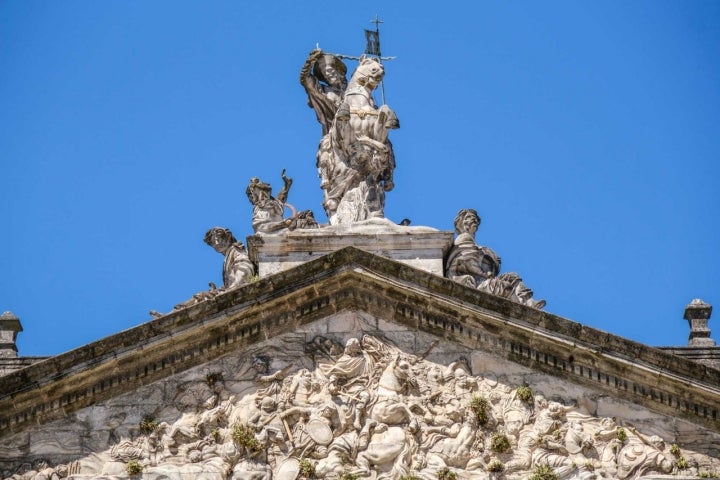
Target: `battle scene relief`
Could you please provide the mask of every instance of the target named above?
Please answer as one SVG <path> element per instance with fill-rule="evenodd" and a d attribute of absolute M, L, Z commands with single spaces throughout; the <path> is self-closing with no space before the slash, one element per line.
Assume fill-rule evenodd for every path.
<path fill-rule="evenodd" d="M 654 433 L 646 420 L 637 426 L 634 418 L 604 415 L 609 408 L 590 407 L 583 389 L 549 377 L 539 383 L 527 368 L 511 365 L 487 352 L 473 352 L 425 334 L 378 326 L 363 333 L 362 322 L 377 322 L 366 314 L 346 313 L 336 322 L 355 323 L 339 334 L 321 323 L 277 338 L 115 400 L 78 412 L 68 424 L 86 426 L 84 454 L 70 455 L 68 450 L 54 459 L 39 459 L 2 472 L 2 479 L 119 479 L 136 478 L 159 479 L 422 479 L 635 479 L 657 474 L 681 478 L 710 478 L 720 471 L 720 461 L 683 445 L 668 426 Z M 74 442 L 61 424 L 54 440 L 60 454 L 63 445 Z M 21 437 L 11 437 L 5 453 L 25 448 Z M 615 410 L 621 415 L 632 411 L 631 406 Z"/>

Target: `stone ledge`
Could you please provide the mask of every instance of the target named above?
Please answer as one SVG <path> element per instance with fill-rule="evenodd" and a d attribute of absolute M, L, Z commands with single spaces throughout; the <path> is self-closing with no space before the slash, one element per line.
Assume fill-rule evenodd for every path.
<path fill-rule="evenodd" d="M 348 224 L 344 224 L 313 229 L 288 231 L 278 234 L 257 234 L 247 237 L 248 254 L 251 260 L 258 265 L 258 274 L 262 277 L 302 265 L 308 261 L 318 258 L 347 247 L 354 247 L 378 255 L 395 260 L 410 266 L 441 276 L 444 272 L 443 259 L 452 244 L 454 233 L 447 231 L 441 231 L 428 227 L 399 226 L 383 218 Z"/>
<path fill-rule="evenodd" d="M 678 347 L 671 347 L 661 346 L 663 347 L 656 347 L 661 350 L 708 366 L 713 368 L 720 369 L 720 346 L 706 347 L 694 347 L 690 346 Z"/>
<path fill-rule="evenodd" d="M 180 372 L 213 359 L 238 348 L 293 330 L 304 324 L 341 311 L 358 310 L 474 348 L 486 348 L 517 363 L 595 387 L 660 412 L 671 413 L 720 432 L 717 407 L 720 403 L 720 371 L 695 362 L 464 286 L 451 281 L 354 248 L 346 248 L 338 252 L 225 293 L 210 300 L 30 366 L 0 378 L 0 435 L 23 429 L 27 425 L 62 417 L 77 409 Z"/>
<path fill-rule="evenodd" d="M 19 370 L 29 366 L 46 359 L 50 357 L 39 357 L 29 356 L 27 357 L 22 357 L 0 358 L 0 377 L 1 377 L 17 370 Z"/>

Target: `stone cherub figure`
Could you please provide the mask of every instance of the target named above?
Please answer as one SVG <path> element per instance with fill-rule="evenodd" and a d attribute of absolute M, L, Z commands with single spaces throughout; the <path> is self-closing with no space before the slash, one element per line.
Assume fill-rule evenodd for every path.
<path fill-rule="evenodd" d="M 545 300 L 533 300 L 533 291 L 524 284 L 521 277 L 515 272 L 499 274 L 501 266 L 501 259 L 493 250 L 487 247 L 476 245 L 475 236 L 481 220 L 476 211 L 472 209 L 462 209 L 457 215 L 454 221 L 455 229 L 457 236 L 445 264 L 446 277 L 462 284 L 498 295 L 528 306 L 540 309 L 545 306 Z"/>
<path fill-rule="evenodd" d="M 285 169 L 280 173 L 283 181 L 283 188 L 278 192 L 276 197 L 271 196 L 272 188 L 270 184 L 263 182 L 256 177 L 251 178 L 245 193 L 253 206 L 252 226 L 255 232 L 266 233 L 277 233 L 285 229 L 308 228 L 317 228 L 318 225 L 311 210 L 307 210 L 296 213 L 293 207 L 286 203 L 293 180 L 285 175 Z M 283 219 L 284 208 L 287 204 L 295 214 L 290 218 Z"/>

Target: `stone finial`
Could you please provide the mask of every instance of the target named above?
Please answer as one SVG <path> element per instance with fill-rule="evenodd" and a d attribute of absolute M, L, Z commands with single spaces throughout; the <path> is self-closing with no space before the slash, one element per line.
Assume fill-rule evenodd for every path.
<path fill-rule="evenodd" d="M 17 350 L 16 341 L 17 333 L 23 330 L 19 318 L 10 311 L 5 311 L 0 317 L 0 358 L 12 358 L 17 357 Z"/>
<path fill-rule="evenodd" d="M 690 323 L 690 332 L 688 345 L 696 347 L 713 347 L 717 343 L 709 337 L 711 332 L 708 326 L 708 322 L 712 312 L 712 306 L 704 302 L 700 299 L 694 299 L 685 307 L 684 318 Z"/>

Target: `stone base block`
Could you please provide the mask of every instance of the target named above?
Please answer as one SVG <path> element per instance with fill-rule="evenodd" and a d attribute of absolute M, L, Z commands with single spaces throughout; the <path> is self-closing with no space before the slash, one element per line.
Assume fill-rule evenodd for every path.
<path fill-rule="evenodd" d="M 262 277 L 288 269 L 346 247 L 351 246 L 439 275 L 443 276 L 443 259 L 452 244 L 454 233 L 449 231 L 441 231 L 428 227 L 399 226 L 383 218 L 348 224 L 326 226 L 316 229 L 286 231 L 276 234 L 264 234 L 260 233 L 247 237 L 247 245 L 250 258 L 258 267 L 258 275 Z"/>

